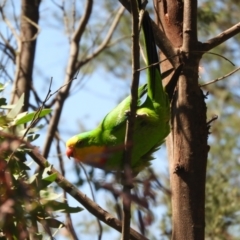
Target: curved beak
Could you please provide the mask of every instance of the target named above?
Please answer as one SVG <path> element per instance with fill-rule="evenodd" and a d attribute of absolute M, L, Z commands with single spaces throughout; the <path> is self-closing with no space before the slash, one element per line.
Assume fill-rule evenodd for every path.
<path fill-rule="evenodd" d="M 66 150 L 66 154 L 70 160 L 71 157 L 73 157 L 73 149 L 69 147 L 68 146 Z"/>

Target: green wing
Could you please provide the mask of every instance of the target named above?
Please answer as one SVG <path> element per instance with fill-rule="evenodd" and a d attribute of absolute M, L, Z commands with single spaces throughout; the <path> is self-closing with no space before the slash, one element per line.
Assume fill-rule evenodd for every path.
<path fill-rule="evenodd" d="M 107 114 L 103 120 L 100 125 L 104 130 L 109 129 L 112 131 L 119 130 L 123 125 L 124 123 L 126 126 L 126 119 L 127 119 L 126 115 L 126 111 L 129 111 L 130 107 L 130 104 L 131 96 L 126 97 L 121 103 L 110 112 Z M 141 106 L 141 99 L 147 92 L 147 84 L 143 84 L 145 85 L 140 86 L 138 90 L 138 106 Z"/>
<path fill-rule="evenodd" d="M 167 101 L 166 97 L 166 93 L 163 87 L 161 74 L 158 62 L 159 62 L 159 60 L 154 37 L 150 18 L 148 12 L 145 12 L 143 17 L 142 24 L 143 31 L 145 44 L 146 48 L 146 56 L 147 64 L 149 67 L 147 69 L 147 75 L 148 91 L 148 95 L 151 100 L 151 101 L 159 103 L 161 105 L 165 105 L 166 101 Z"/>
<path fill-rule="evenodd" d="M 139 98 L 137 110 L 137 117 L 135 121 L 135 125 L 133 141 L 133 148 L 131 165 L 134 173 L 141 171 L 144 168 L 149 165 L 149 161 L 153 159 L 152 153 L 156 151 L 170 132 L 169 123 L 170 110 L 168 97 L 162 85 L 162 80 L 159 65 L 157 64 L 148 68 L 147 69 L 147 86 L 144 85 L 138 89 L 138 98 Z M 131 97 L 130 96 L 125 99 L 114 109 L 107 115 L 100 125 L 105 135 L 105 139 L 108 145 L 123 146 L 126 126 L 126 116 L 125 112 L 129 110 Z M 158 56 L 155 43 L 151 25 L 151 21 L 147 13 L 145 13 L 143 19 L 142 25 L 145 41 L 147 65 L 158 63 Z M 107 163 L 106 163 L 109 169 L 122 165 L 122 160 L 123 158 L 122 151 L 113 154 Z M 140 102 L 140 98 L 147 93 L 146 100 L 142 103 Z"/>

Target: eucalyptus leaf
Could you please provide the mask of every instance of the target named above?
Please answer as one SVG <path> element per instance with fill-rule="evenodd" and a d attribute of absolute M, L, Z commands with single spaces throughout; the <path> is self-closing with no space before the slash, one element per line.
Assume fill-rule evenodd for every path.
<path fill-rule="evenodd" d="M 32 142 L 39 138 L 40 134 L 33 134 L 31 135 L 27 135 L 29 136 L 25 139 L 29 142 Z"/>
<path fill-rule="evenodd" d="M 13 109 L 11 109 L 9 113 L 8 113 L 6 117 L 9 119 L 14 119 L 20 111 L 22 108 L 24 104 L 24 94 L 22 94 L 22 95 L 16 104 Z"/>
<path fill-rule="evenodd" d="M 0 109 L 8 109 L 9 110 L 14 108 L 16 106 L 12 104 L 10 105 L 4 105 L 0 106 Z"/>
<path fill-rule="evenodd" d="M 32 112 L 20 117 L 15 123 L 15 125 L 26 124 L 24 123 L 30 122 L 35 119 L 38 118 L 44 117 L 45 116 L 51 112 L 51 109 L 41 109 L 43 110 L 39 111 Z"/>
<path fill-rule="evenodd" d="M 84 209 L 80 207 L 70 207 L 67 203 L 61 202 L 60 202 L 54 200 L 52 201 L 48 201 L 46 205 L 50 208 L 53 210 L 51 211 L 59 211 L 65 213 L 75 213 L 83 211 Z"/>
<path fill-rule="evenodd" d="M 0 83 L 0 92 L 1 92 L 5 89 L 8 84 L 8 82 L 4 84 Z"/>
<path fill-rule="evenodd" d="M 28 181 L 30 184 L 34 182 L 36 179 L 38 175 L 38 173 L 35 173 L 35 174 L 31 176 L 28 180 Z"/>
<path fill-rule="evenodd" d="M 7 118 L 5 117 L 7 116 L 0 116 L 0 125 L 1 127 L 6 126 L 7 126 L 8 121 L 9 122 Z"/>
<path fill-rule="evenodd" d="M 57 199 L 63 196 L 61 195 L 63 194 L 58 194 L 51 192 L 50 193 L 48 189 L 46 190 L 40 190 L 41 202 L 43 204 L 44 204 L 49 201 Z"/>
<path fill-rule="evenodd" d="M 41 180 L 41 186 L 39 190 L 44 189 L 45 188 L 53 182 L 54 182 L 57 176 L 57 174 L 55 173 L 52 174 L 46 177 Z"/>
<path fill-rule="evenodd" d="M 0 106 L 5 105 L 7 105 L 6 100 L 6 98 L 0 98 Z"/>
<path fill-rule="evenodd" d="M 35 133 L 43 128 L 43 125 L 39 125 L 39 126 L 32 128 L 28 129 L 28 134 L 35 134 Z M 19 132 L 19 136 L 20 134 L 21 136 L 25 134 L 26 130 L 25 128 L 23 129 Z"/>

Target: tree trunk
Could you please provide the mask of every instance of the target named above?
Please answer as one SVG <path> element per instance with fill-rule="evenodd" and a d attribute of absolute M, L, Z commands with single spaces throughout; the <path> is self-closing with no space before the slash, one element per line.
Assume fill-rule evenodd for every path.
<path fill-rule="evenodd" d="M 18 48 L 16 58 L 16 70 L 14 82 L 13 90 L 11 98 L 11 104 L 15 103 L 20 97 L 24 92 L 25 96 L 24 101 L 24 105 L 22 111 L 28 111 L 29 100 L 32 82 L 32 76 L 35 53 L 36 43 L 38 29 L 39 11 L 40 0 L 22 0 L 21 5 L 22 10 L 21 13 L 21 18 L 20 35 L 18 39 Z"/>
<path fill-rule="evenodd" d="M 179 240 L 185 239 L 190 240 L 204 240 L 204 221 L 205 215 L 204 211 L 205 197 L 205 188 L 206 168 L 208 149 L 207 141 L 208 129 L 206 121 L 206 107 L 203 94 L 198 85 L 198 68 L 201 54 L 197 53 L 199 46 L 197 39 L 197 29 L 196 25 L 197 11 L 197 1 L 189 0 L 184 1 L 185 6 L 183 6 L 183 1 L 171 0 L 167 0 L 159 1 L 155 0 L 157 22 L 159 27 L 163 29 L 173 46 L 181 51 L 180 58 L 184 65 L 183 72 L 179 79 L 177 88 L 172 103 L 172 115 L 171 119 L 172 131 L 167 140 L 167 145 L 170 164 L 170 181 L 172 194 L 171 198 L 172 202 L 172 240 Z M 172 67 L 169 62 L 161 66 L 163 72 Z"/>

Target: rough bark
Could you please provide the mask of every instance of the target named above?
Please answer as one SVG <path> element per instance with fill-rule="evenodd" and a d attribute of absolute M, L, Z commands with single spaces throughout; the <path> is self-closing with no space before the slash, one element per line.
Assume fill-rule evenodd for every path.
<path fill-rule="evenodd" d="M 29 100 L 32 82 L 32 77 L 33 67 L 35 55 L 36 41 L 37 37 L 36 35 L 38 31 L 37 26 L 39 18 L 39 10 L 40 0 L 22 0 L 21 5 L 21 18 L 20 35 L 18 39 L 18 47 L 16 59 L 16 70 L 13 89 L 11 100 L 11 103 L 15 103 L 20 97 L 23 93 L 25 94 L 23 111 L 27 111 L 29 103 Z"/>
<path fill-rule="evenodd" d="M 195 52 L 199 50 L 199 44 L 197 40 L 196 20 L 190 19 L 197 11 L 196 1 L 184 1 L 189 6 L 183 6 L 183 1 L 174 0 L 167 0 L 159 1 L 155 0 L 156 12 L 158 24 L 164 31 L 174 47 L 179 48 L 180 56 L 179 61 L 182 61 L 184 65 L 183 72 L 179 80 L 177 89 L 172 102 L 172 118 L 171 116 L 172 131 L 167 140 L 167 144 L 170 167 L 170 180 L 172 195 L 172 239 L 177 240 L 187 239 L 189 240 L 204 239 L 204 216 L 205 189 L 206 167 L 208 149 L 207 140 L 208 130 L 206 120 L 206 107 L 203 94 L 198 85 L 198 67 L 201 56 Z M 169 62 L 161 66 L 163 72 L 172 67 Z"/>

